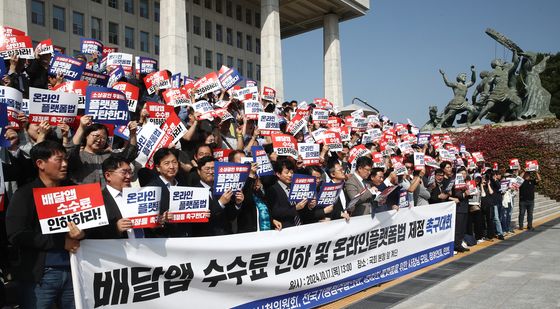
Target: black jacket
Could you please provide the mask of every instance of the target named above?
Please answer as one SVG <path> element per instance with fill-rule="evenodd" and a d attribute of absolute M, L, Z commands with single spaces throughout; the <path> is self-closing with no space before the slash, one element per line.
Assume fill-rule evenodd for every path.
<path fill-rule="evenodd" d="M 214 196 L 209 200 L 209 205 L 211 216 L 208 223 L 201 223 L 193 224 L 192 231 L 193 236 L 215 236 L 232 234 L 232 222 L 237 216 L 239 212 L 235 205 L 235 196 L 232 196 L 231 201 L 222 208 L 219 204 L 218 197 Z M 190 185 L 194 187 L 203 187 L 203 185 L 199 182 Z"/>
<path fill-rule="evenodd" d="M 31 282 L 39 282 L 43 275 L 46 254 L 50 250 L 64 250 L 65 240 L 66 233 L 49 234 L 45 235 L 42 233 L 36 209 L 33 193 L 33 188 L 44 188 L 45 186 L 38 177 L 32 182 L 18 189 L 13 196 L 7 211 L 6 218 L 6 228 L 8 239 L 11 243 L 19 249 L 20 257 L 20 263 L 14 272 L 16 276 L 19 280 Z M 74 185 L 70 181 L 64 181 L 60 186 Z"/>

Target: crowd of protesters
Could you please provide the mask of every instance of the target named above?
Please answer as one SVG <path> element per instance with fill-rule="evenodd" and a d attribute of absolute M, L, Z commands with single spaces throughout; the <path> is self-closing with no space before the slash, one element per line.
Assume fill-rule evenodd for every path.
<path fill-rule="evenodd" d="M 527 228 L 532 229 L 535 184 L 540 180 L 539 174 L 518 169 L 498 170 L 481 159 L 473 158 L 467 150 L 453 151 L 453 141 L 446 137 L 433 135 L 423 144 L 418 141 L 418 131 L 412 123 L 399 124 L 381 115 L 344 114 L 328 103 L 280 102 L 258 98 L 264 111 L 277 114 L 282 133 L 289 134 L 286 128 L 296 113 L 303 110 L 308 124 L 294 135 L 297 141 L 320 143 L 320 156 L 318 164 L 306 165 L 301 157 L 296 158 L 276 154 L 270 136 L 261 136 L 256 120 L 249 120 L 244 113 L 244 102 L 236 99 L 226 90 L 206 94 L 197 99 L 227 107 L 231 119 L 203 119 L 189 106 L 176 107 L 175 111 L 188 129 L 178 143 L 157 150 L 153 156 L 153 168 L 149 169 L 135 161 L 138 152 L 136 130 L 146 124 L 149 116 L 144 106 L 146 102 L 164 103 L 161 90 L 150 96 L 143 82 L 144 75 L 136 74 L 120 79 L 140 88 L 140 98 L 135 112 L 130 112 L 129 140 L 112 134 L 108 126 L 94 122 L 91 116 L 80 114 L 74 124 L 51 125 L 47 122 L 33 124 L 22 111 L 18 116 L 19 128 L 3 128 L 2 134 L 6 143 L 1 152 L 5 186 L 5 210 L 1 215 L 1 268 L 20 293 L 17 298 L 23 308 L 47 308 L 55 303 L 61 308 L 73 308 L 69 253 L 79 251 L 79 241 L 85 238 L 104 239 L 154 237 L 198 237 L 271 230 L 279 231 L 299 225 L 343 219 L 352 225 L 352 217 L 365 215 L 374 217 L 378 212 L 396 210 L 403 206 L 403 191 L 407 207 L 430 207 L 430 204 L 451 201 L 456 205 L 455 251 L 464 252 L 479 242 L 502 238 L 515 231 L 511 216 L 513 207 L 520 207 L 518 229 L 524 229 L 524 217 L 527 212 Z M 241 163 L 244 157 L 252 157 L 251 146 L 263 146 L 273 166 L 274 175 L 258 177 L 256 163 L 252 162 L 249 176 L 242 190 L 237 192 L 228 191 L 220 197 L 209 197 L 208 223 L 169 223 L 169 187 L 176 186 L 212 188 L 214 181 L 215 150 L 230 149 L 227 161 Z M 100 183 L 109 222 L 107 226 L 83 230 L 72 224 L 68 233 L 43 235 L 39 223 L 31 189 L 89 183 Z M 8 72 L 0 81 L 1 85 L 19 90 L 27 98 L 30 87 L 49 89 L 64 82 L 63 76 L 48 74 L 50 57 L 38 54 L 34 60 L 19 59 L 15 56 L 4 61 Z M 124 187 L 156 186 L 162 189 L 160 227 L 152 229 L 133 229 L 131 221 L 121 215 L 119 208 L 126 203 L 122 194 Z M 293 173 L 316 176 L 318 189 L 326 182 L 344 183 L 343 189 L 334 204 L 317 208 L 317 199 L 305 199 L 295 205 L 287 201 Z M 331 151 L 326 143 L 312 138 L 314 131 L 331 128 L 331 124 L 314 122 L 311 115 L 314 108 L 326 109 L 339 126 L 350 128 L 349 138 L 343 141 L 342 151 Z M 79 55 L 77 59 L 87 62 L 91 69 L 108 74 L 107 68 L 99 65 L 97 56 Z M 363 137 L 370 129 L 380 129 L 384 134 L 377 139 L 365 141 Z M 421 166 L 415 162 L 414 153 L 421 153 L 434 160 Z M 352 149 L 363 144 L 368 151 L 352 158 Z M 352 117 L 368 119 L 365 127 L 354 126 Z M 517 186 L 512 186 L 518 176 L 525 180 Z M 388 192 L 385 199 L 376 199 L 382 192 Z M 519 195 L 520 205 L 514 205 L 515 195 Z M 411 147 L 401 147 L 404 141 Z M 511 180 L 506 186 L 502 180 Z M 374 154 L 383 156 L 380 161 Z"/>

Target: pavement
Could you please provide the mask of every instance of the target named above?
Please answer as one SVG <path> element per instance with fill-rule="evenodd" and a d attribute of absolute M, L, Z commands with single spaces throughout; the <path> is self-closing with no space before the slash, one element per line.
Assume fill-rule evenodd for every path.
<path fill-rule="evenodd" d="M 448 262 L 427 270 L 409 278 L 396 282 L 372 295 L 365 295 L 355 302 L 334 306 L 356 309 L 369 308 L 457 308 L 560 308 L 560 217 L 537 226 L 535 231 L 525 231 L 505 240 L 487 244 L 479 249 L 472 250 L 470 254 L 458 254 Z"/>

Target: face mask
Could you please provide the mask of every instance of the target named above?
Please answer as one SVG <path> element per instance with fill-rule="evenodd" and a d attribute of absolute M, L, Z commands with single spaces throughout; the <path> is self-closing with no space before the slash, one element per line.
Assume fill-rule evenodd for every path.
<path fill-rule="evenodd" d="M 213 143 L 208 144 L 210 148 L 215 149 L 218 147 L 217 143 L 215 142 L 211 142 Z"/>

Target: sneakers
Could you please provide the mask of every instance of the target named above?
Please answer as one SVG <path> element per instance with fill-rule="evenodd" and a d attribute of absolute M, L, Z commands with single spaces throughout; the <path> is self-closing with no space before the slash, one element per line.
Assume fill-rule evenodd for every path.
<path fill-rule="evenodd" d="M 479 239 L 481 240 L 477 240 L 477 244 L 479 244 L 485 242 L 485 240 L 483 239 Z"/>
<path fill-rule="evenodd" d="M 499 235 L 496 237 L 500 240 L 504 240 L 504 238 L 505 240 L 504 235 Z"/>

